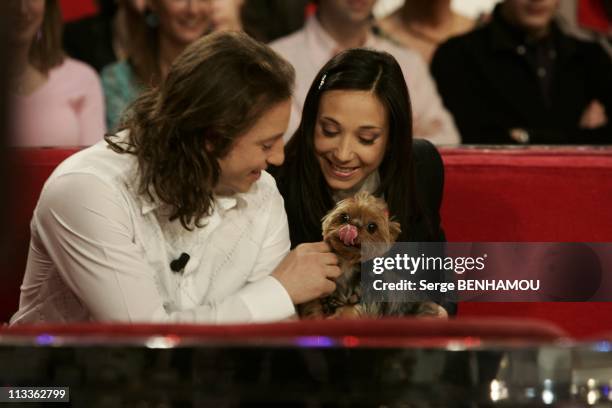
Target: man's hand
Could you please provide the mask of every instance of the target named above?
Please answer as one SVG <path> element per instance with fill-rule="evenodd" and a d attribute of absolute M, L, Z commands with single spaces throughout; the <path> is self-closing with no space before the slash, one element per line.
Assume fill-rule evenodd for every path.
<path fill-rule="evenodd" d="M 341 273 L 336 255 L 332 253 L 327 243 L 323 242 L 309 243 L 299 245 L 286 256 L 273 272 L 271 276 L 275 277 L 285 288 L 294 304 L 299 304 L 331 294 L 335 290 L 336 286 L 332 279 L 337 278 Z"/>

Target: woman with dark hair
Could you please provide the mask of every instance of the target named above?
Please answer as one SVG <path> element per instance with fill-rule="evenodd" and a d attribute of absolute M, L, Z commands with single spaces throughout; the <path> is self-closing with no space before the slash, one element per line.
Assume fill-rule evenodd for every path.
<path fill-rule="evenodd" d="M 119 0 L 119 6 L 123 13 L 124 23 L 127 27 L 126 50 L 126 58 L 106 67 L 102 71 L 102 79 L 106 103 L 106 123 L 109 130 L 115 129 L 118 124 L 125 109 L 146 87 L 158 85 L 165 77 L 174 59 L 191 43 L 212 30 L 212 22 L 211 18 L 212 4 L 210 0 L 193 0 L 187 1 L 165 0 L 148 0 L 144 11 L 136 7 L 135 2 L 128 0 Z"/>
<path fill-rule="evenodd" d="M 443 166 L 437 150 L 426 140 L 413 140 L 410 98 L 400 66 L 390 54 L 366 49 L 351 49 L 337 55 L 320 70 L 307 95 L 300 125 L 286 147 L 286 162 L 276 173 L 277 185 L 285 200 L 292 245 L 321 240 L 321 218 L 340 200 L 363 190 L 386 199 L 390 214 L 401 224 L 402 231 L 397 241 L 444 241 L 444 234 L 440 224 L 439 210 L 441 203 L 443 184 Z"/>
<path fill-rule="evenodd" d="M 338 199 L 365 189 L 378 196 L 384 196 L 390 211 L 402 225 L 402 232 L 397 241 L 437 241 L 445 239 L 440 227 L 439 208 L 442 193 L 443 171 L 438 153 L 431 144 L 419 141 L 416 145 L 419 154 L 428 157 L 426 162 L 417 157 L 417 165 L 430 173 L 426 184 L 421 182 L 418 186 L 427 187 L 426 195 L 417 195 L 417 181 L 414 176 L 415 160 L 413 153 L 412 122 L 410 100 L 400 67 L 392 56 L 386 53 L 362 49 L 352 49 L 337 55 L 322 68 L 308 92 L 300 126 L 286 148 L 286 162 L 276 175 L 279 188 L 287 203 L 292 244 L 318 240 L 321 236 L 321 219 L 334 205 Z M 365 103 L 364 112 L 355 112 L 356 105 Z"/>
<path fill-rule="evenodd" d="M 99 78 L 93 69 L 78 61 L 65 57 L 62 47 L 62 24 L 60 10 L 57 0 L 30 0 L 28 1 L 11 1 L 9 6 L 11 26 L 10 40 L 14 53 L 14 62 L 12 66 L 11 81 L 15 107 L 14 134 L 12 143 L 19 146 L 81 146 L 90 145 L 102 139 L 105 130 L 104 121 L 104 105 Z"/>
<path fill-rule="evenodd" d="M 164 83 L 140 96 L 131 108 L 122 131 L 70 157 L 56 169 L 45 184 L 33 216 L 30 249 L 18 312 L 12 317 L 11 323 L 75 321 L 142 321 L 239 322 L 277 320 L 292 316 L 295 305 L 332 292 L 336 286 L 327 278 L 338 276 L 337 260 L 324 243 L 304 245 L 288 254 L 290 245 L 287 222 L 282 199 L 271 176 L 264 171 L 269 164 L 281 165 L 284 159 L 283 138 L 289 118 L 294 71 L 289 64 L 264 45 L 241 33 L 212 34 L 191 44 L 172 66 Z"/>

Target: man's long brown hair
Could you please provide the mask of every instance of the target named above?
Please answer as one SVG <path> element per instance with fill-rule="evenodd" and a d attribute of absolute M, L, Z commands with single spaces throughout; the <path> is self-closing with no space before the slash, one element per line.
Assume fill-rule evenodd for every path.
<path fill-rule="evenodd" d="M 194 42 L 173 63 L 166 79 L 159 86 L 146 91 L 131 105 L 122 128 L 129 130 L 129 141 L 125 144 L 118 142 L 113 134 L 105 137 L 111 148 L 120 153 L 130 153 L 137 156 L 139 169 L 139 192 L 152 200 L 158 199 L 172 208 L 171 219 L 178 219 L 185 228 L 202 227 L 201 219 L 210 214 L 213 190 L 219 181 L 220 171 L 218 160 L 229 152 L 235 139 L 244 134 L 271 107 L 290 98 L 295 74 L 291 65 L 266 46 L 241 33 L 215 33 Z"/>
<path fill-rule="evenodd" d="M 417 194 L 414 172 L 412 122 L 412 111 L 410 97 L 400 65 L 390 54 L 369 49 L 350 49 L 335 56 L 322 68 L 314 79 L 306 97 L 300 124 L 285 150 L 285 163 L 277 173 L 277 184 L 284 197 L 289 224 L 292 245 L 319 240 L 321 236 L 321 218 L 334 207 L 333 193 L 325 180 L 315 151 L 314 138 L 321 98 L 325 92 L 337 90 L 348 91 L 367 91 L 372 93 L 386 109 L 389 120 L 389 137 L 383 159 L 379 167 L 380 184 L 374 194 L 385 199 L 392 215 L 400 222 L 402 230 L 399 241 L 410 241 L 410 227 L 417 219 L 424 219 L 428 228 L 430 223 Z M 431 231 L 432 237 L 440 231 Z"/>

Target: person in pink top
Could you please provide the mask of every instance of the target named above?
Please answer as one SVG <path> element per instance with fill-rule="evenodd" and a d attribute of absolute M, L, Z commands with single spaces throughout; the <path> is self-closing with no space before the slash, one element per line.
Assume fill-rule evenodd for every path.
<path fill-rule="evenodd" d="M 57 0 L 24 0 L 11 2 L 10 10 L 13 29 L 11 39 L 13 45 L 15 60 L 13 71 L 9 82 L 13 96 L 13 124 L 11 145 L 25 147 L 39 146 L 82 146 L 91 145 L 103 139 L 105 131 L 104 116 L 104 105 L 100 81 L 94 70 L 85 64 L 66 57 L 61 47 L 61 16 Z"/>

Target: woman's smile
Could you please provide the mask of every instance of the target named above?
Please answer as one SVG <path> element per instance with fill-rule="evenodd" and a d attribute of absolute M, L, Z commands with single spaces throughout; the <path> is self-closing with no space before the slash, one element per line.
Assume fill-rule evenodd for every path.
<path fill-rule="evenodd" d="M 354 175 L 360 170 L 360 166 L 342 166 L 335 164 L 331 159 L 326 159 L 326 162 L 328 165 L 329 172 L 334 176 L 341 179 L 349 179 Z"/>

